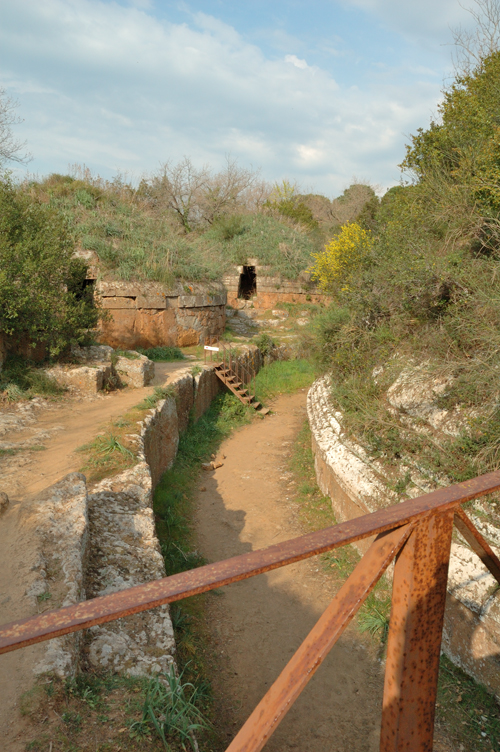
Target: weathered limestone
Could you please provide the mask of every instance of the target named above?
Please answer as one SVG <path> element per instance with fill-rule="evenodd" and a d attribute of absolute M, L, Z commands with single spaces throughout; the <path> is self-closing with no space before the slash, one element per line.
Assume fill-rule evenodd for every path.
<path fill-rule="evenodd" d="M 194 376 L 186 370 L 179 372 L 169 385 L 176 395 L 160 401 L 143 422 L 138 440 L 138 464 L 131 469 L 97 484 L 89 498 L 90 554 L 86 580 L 87 598 L 100 596 L 165 576 L 164 564 L 155 530 L 153 510 L 153 492 L 161 476 L 172 464 L 177 453 L 180 432 L 187 427 L 191 410 L 196 420 L 209 406 L 211 401 L 224 387 L 211 366 L 205 366 L 199 375 Z M 88 629 L 89 638 L 86 648 L 86 658 L 92 667 L 133 675 L 145 675 L 166 671 L 174 660 L 175 644 L 168 606 L 163 607 Z M 255 348 L 250 348 L 240 356 L 245 363 L 257 352 Z"/>
<path fill-rule="evenodd" d="M 458 535 L 459 543 L 453 542 L 450 563 L 447 604 L 443 637 L 443 649 L 450 659 L 487 687 L 500 699 L 500 594 L 495 581 L 479 559 Z M 333 410 L 329 397 L 329 377 L 324 377 L 315 382 L 309 391 L 307 405 L 318 483 L 323 493 L 330 496 L 335 514 L 339 523 L 398 502 L 398 496 L 388 489 L 381 465 L 371 460 L 362 448 L 343 437 L 340 422 L 342 416 Z M 500 543 L 500 532 L 469 509 L 473 521 L 493 546 Z M 356 544 L 362 553 L 368 548 L 369 540 Z M 402 400 L 399 384 L 391 396 L 394 401 L 396 392 Z M 431 489 L 414 489 L 413 496 Z M 406 402 L 414 398 L 407 392 Z M 432 410 L 428 410 L 432 420 L 435 416 Z M 499 556 L 500 548 L 493 548 Z"/>
<path fill-rule="evenodd" d="M 9 505 L 9 499 L 8 495 L 4 492 L 0 491 L 0 516 L 8 509 Z"/>
<path fill-rule="evenodd" d="M 154 362 L 150 360 L 144 355 L 131 351 L 126 351 L 126 355 L 115 355 L 112 347 L 105 345 L 83 347 L 72 347 L 72 357 L 86 365 L 75 366 L 66 364 L 44 369 L 46 374 L 62 385 L 89 393 L 95 393 L 107 389 L 113 389 L 121 384 L 137 388 L 147 386 L 154 378 L 155 369 Z"/>
<path fill-rule="evenodd" d="M 153 381 L 155 373 L 155 363 L 145 356 L 137 353 L 130 352 L 131 357 L 119 356 L 114 364 L 115 371 L 117 373 L 121 383 L 131 387 L 138 388 L 149 385 Z"/>
<path fill-rule="evenodd" d="M 166 576 L 164 564 L 155 530 L 152 502 L 152 482 L 150 470 L 146 462 L 141 462 L 133 468 L 98 484 L 89 498 L 90 535 L 92 540 L 87 577 L 88 598 L 104 595 Z M 174 659 L 175 644 L 168 606 L 162 607 L 88 629 L 90 638 L 87 650 L 88 661 L 94 668 L 135 675 L 145 675 L 167 671 Z M 162 415 L 166 419 L 172 416 L 167 413 Z"/>
<path fill-rule="evenodd" d="M 98 364 L 86 366 L 65 366 L 60 365 L 44 369 L 46 375 L 52 378 L 59 384 L 63 386 L 76 388 L 84 392 L 94 394 L 104 389 L 117 378 L 113 365 L 109 364 Z"/>
<path fill-rule="evenodd" d="M 72 473 L 56 484 L 46 489 L 32 501 L 24 503 L 20 511 L 20 529 L 29 534 L 33 550 L 29 553 L 35 561 L 30 569 L 26 586 L 26 595 L 33 599 L 33 605 L 48 601 L 51 609 L 72 605 L 84 599 L 83 574 L 87 551 L 88 530 L 86 478 L 78 473 Z M 44 657 L 34 669 L 36 674 L 51 672 L 63 678 L 74 674 L 78 665 L 79 649 L 82 633 L 78 632 L 45 642 Z"/>

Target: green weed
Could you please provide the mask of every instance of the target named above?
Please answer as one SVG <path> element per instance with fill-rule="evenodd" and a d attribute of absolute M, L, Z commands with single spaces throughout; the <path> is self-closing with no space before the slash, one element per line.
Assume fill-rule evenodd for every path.
<path fill-rule="evenodd" d="M 139 352 L 147 357 L 151 360 L 157 362 L 168 362 L 172 361 L 183 360 L 184 356 L 182 352 L 178 347 L 160 346 L 146 349 L 138 348 L 138 352 Z"/>
<path fill-rule="evenodd" d="M 19 356 L 9 355 L 6 359 L 0 372 L 0 396 L 9 402 L 18 401 L 22 399 L 30 399 L 35 396 L 56 397 L 67 391 L 52 378 L 45 374 L 43 370 L 31 362 Z"/>
<path fill-rule="evenodd" d="M 455 744 L 457 749 L 466 749 L 474 752 L 478 750 L 495 751 L 500 749 L 500 708 L 494 697 L 484 687 L 477 683 L 458 667 L 451 663 L 445 655 L 441 656 L 436 711 L 438 721 L 443 724 L 450 739 Z"/>
<path fill-rule="evenodd" d="M 175 387 L 171 384 L 166 387 L 155 387 L 153 393 L 147 397 L 138 405 L 138 409 L 152 409 L 162 400 L 169 398 L 176 398 L 177 394 Z"/>
<path fill-rule="evenodd" d="M 255 381 L 255 389 L 260 401 L 265 402 L 281 394 L 294 392 L 302 388 L 306 388 L 310 386 L 316 377 L 316 374 L 313 366 L 308 360 L 288 360 L 286 361 L 276 361 L 261 369 L 257 375 Z"/>
<path fill-rule="evenodd" d="M 171 750 L 170 742 L 174 739 L 179 739 L 184 749 L 187 744 L 197 752 L 197 745 L 195 741 L 195 733 L 203 729 L 207 729 L 209 725 L 198 706 L 198 691 L 191 682 L 183 682 L 183 673 L 177 676 L 172 665 L 169 672 L 150 679 L 146 689 L 146 696 L 144 702 L 142 719 L 131 724 L 130 729 L 133 735 L 139 738 L 147 734 L 150 730 L 154 730 L 163 743 L 166 750 Z"/>
<path fill-rule="evenodd" d="M 122 443 L 122 441 L 111 431 L 103 436 L 98 436 L 92 441 L 78 448 L 78 452 L 85 454 L 86 458 L 81 470 L 85 472 L 89 471 L 89 476 L 87 479 L 97 480 L 125 469 L 132 466 L 136 461 L 136 456 L 134 452 Z"/>

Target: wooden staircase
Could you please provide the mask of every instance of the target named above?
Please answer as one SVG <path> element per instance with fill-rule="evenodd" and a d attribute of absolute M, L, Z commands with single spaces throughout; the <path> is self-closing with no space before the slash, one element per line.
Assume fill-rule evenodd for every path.
<path fill-rule="evenodd" d="M 240 381 L 234 371 L 223 362 L 216 364 L 214 370 L 218 377 L 242 403 L 253 407 L 259 414 L 264 415 L 268 414 L 270 410 L 259 402 L 255 400 L 255 396 L 249 393 L 248 389 L 243 382 Z"/>

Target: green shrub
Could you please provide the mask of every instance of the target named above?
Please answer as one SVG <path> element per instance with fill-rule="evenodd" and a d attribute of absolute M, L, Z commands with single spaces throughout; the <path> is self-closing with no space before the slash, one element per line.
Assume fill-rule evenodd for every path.
<path fill-rule="evenodd" d="M 87 296 L 81 296 L 81 290 L 87 269 L 80 259 L 73 259 L 74 243 L 73 237 L 63 216 L 51 206 L 40 202 L 14 186 L 5 176 L 0 182 L 0 332 L 17 337 L 26 335 L 32 343 L 45 343 L 53 355 L 60 353 L 72 342 L 82 342 L 90 329 L 97 324 L 99 313 Z"/>
<path fill-rule="evenodd" d="M 273 339 L 268 333 L 263 332 L 253 339 L 253 344 L 255 344 L 263 356 L 269 355 L 275 347 L 276 345 Z"/>
<path fill-rule="evenodd" d="M 167 346 L 159 346 L 145 349 L 138 348 L 138 351 L 153 361 L 158 362 L 164 362 L 175 361 L 184 359 L 184 356 L 180 348 Z"/>

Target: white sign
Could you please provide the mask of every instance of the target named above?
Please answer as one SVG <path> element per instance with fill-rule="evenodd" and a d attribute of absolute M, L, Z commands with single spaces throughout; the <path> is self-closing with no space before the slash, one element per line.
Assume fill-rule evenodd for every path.
<path fill-rule="evenodd" d="M 206 350 L 219 352 L 219 348 L 217 347 L 208 346 L 204 346 L 205 351 Z"/>

